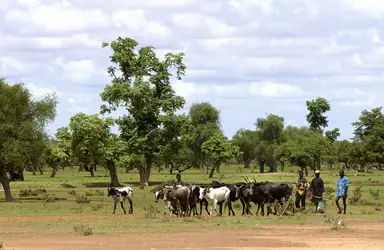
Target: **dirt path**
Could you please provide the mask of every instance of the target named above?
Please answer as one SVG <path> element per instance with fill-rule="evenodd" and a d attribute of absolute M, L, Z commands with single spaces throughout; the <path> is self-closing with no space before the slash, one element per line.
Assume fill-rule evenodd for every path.
<path fill-rule="evenodd" d="M 349 226 L 350 230 L 343 232 L 325 230 L 329 228 L 327 225 L 312 226 L 291 225 L 265 226 L 269 230 L 257 229 L 259 230 L 236 231 L 213 229 L 208 231 L 194 232 L 186 232 L 175 234 L 166 234 L 166 230 L 161 234 L 129 235 L 128 231 L 126 236 L 90 236 L 86 237 L 82 236 L 51 236 L 53 237 L 42 236 L 27 238 L 14 238 L 0 239 L 4 245 L 4 249 L 26 250 L 69 249 L 95 250 L 110 249 L 153 250 L 168 249 L 197 249 L 248 250 L 273 250 L 277 249 L 298 250 L 318 249 L 331 250 L 336 249 L 347 250 L 364 249 L 375 250 L 384 249 L 384 225 L 379 223 L 367 223 L 359 222 Z M 12 224 L 6 223 L 11 227 Z"/>

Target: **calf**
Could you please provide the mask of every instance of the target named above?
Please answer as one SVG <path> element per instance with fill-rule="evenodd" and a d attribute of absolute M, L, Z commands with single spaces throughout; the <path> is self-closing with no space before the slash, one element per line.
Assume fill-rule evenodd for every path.
<path fill-rule="evenodd" d="M 190 194 L 191 192 L 189 188 L 185 186 L 180 186 L 182 187 L 169 188 L 165 188 L 164 191 L 164 200 L 165 200 L 169 201 L 174 209 L 176 208 L 177 212 L 180 209 L 182 215 L 186 215 L 188 214 L 189 206 L 189 202 Z"/>
<path fill-rule="evenodd" d="M 113 214 L 115 214 L 116 206 L 116 205 L 119 201 L 124 212 L 125 215 L 126 213 L 126 211 L 123 205 L 123 201 L 128 200 L 130 204 L 129 213 L 130 214 L 134 213 L 133 212 L 133 189 L 130 187 L 119 188 L 109 187 L 108 190 L 108 197 L 110 196 L 113 198 L 114 202 L 114 207 Z"/>
<path fill-rule="evenodd" d="M 212 205 L 216 212 L 216 213 L 220 215 L 221 215 L 221 211 L 220 210 L 220 214 L 218 213 L 217 212 L 216 207 L 218 203 L 226 203 L 231 211 L 231 208 L 232 210 L 231 204 L 229 201 L 230 195 L 230 191 L 227 187 L 223 186 L 224 187 L 214 188 L 211 187 L 207 188 L 200 188 L 200 194 L 199 199 L 201 200 L 205 198 L 209 204 L 209 208 L 210 216 L 212 216 Z"/>

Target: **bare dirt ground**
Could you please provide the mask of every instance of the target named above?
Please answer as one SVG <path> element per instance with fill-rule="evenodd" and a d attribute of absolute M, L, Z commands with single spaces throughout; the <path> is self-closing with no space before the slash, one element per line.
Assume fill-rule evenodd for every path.
<path fill-rule="evenodd" d="M 4 249 L 24 250 L 29 249 L 37 250 L 54 249 L 84 249 L 82 250 L 94 249 L 98 250 L 105 249 L 130 249 L 134 250 L 189 249 L 256 250 L 269 250 L 280 249 L 295 250 L 314 249 L 321 250 L 346 249 L 350 250 L 359 249 L 377 250 L 384 249 L 384 225 L 381 223 L 373 223 L 369 221 L 360 220 L 349 223 L 347 231 L 333 231 L 329 230 L 329 225 L 278 225 L 274 226 L 270 225 L 264 225 L 261 229 L 241 231 L 237 230 L 224 230 L 212 228 L 211 230 L 185 232 L 174 234 L 166 234 L 166 230 L 157 234 L 130 235 L 128 230 L 126 236 L 103 236 L 99 235 L 89 236 L 46 236 L 26 237 L 1 237 L 1 234 L 11 230 L 23 230 L 23 228 L 17 228 L 10 217 L 6 220 L 0 217 L 0 242 L 2 241 L 4 245 Z M 26 217 L 32 220 L 44 219 L 41 217 Z M 70 220 L 70 216 L 60 218 Z"/>

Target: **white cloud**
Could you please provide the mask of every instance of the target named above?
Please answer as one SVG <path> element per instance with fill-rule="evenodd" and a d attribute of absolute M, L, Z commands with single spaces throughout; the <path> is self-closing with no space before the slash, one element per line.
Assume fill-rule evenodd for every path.
<path fill-rule="evenodd" d="M 382 85 L 384 81 L 384 35 L 382 26 L 384 15 L 384 2 L 375 0 L 340 0 L 326 1 L 278 0 L 213 0 L 208 2 L 201 0 L 152 0 L 134 1 L 112 0 L 107 4 L 100 0 L 85 1 L 71 0 L 2 0 L 0 4 L 0 76 L 12 82 L 25 82 L 37 97 L 50 90 L 60 93 L 58 119 L 52 126 L 57 127 L 67 124 L 69 116 L 79 111 L 97 113 L 101 101 L 98 95 L 109 82 L 106 72 L 109 62 L 110 50 L 101 48 L 101 42 L 114 40 L 118 35 L 132 37 L 142 45 L 154 45 L 159 58 L 163 59 L 166 52 L 185 52 L 186 75 L 182 82 L 173 81 L 174 90 L 187 99 L 186 109 L 195 101 L 209 101 L 222 110 L 223 129 L 229 137 L 240 127 L 251 127 L 256 118 L 267 113 L 274 113 L 284 116 L 290 124 L 305 125 L 305 101 L 320 96 L 328 98 L 333 106 L 329 116 L 330 124 L 341 128 L 343 138 L 350 137 L 352 130 L 350 122 L 356 119 L 361 109 L 379 106 L 383 98 Z"/>
<path fill-rule="evenodd" d="M 177 94 L 178 94 L 186 98 L 194 98 L 204 96 L 236 97 L 242 97 L 246 98 L 259 96 L 260 97 L 283 98 L 299 97 L 303 95 L 304 91 L 299 87 L 294 85 L 286 84 L 282 84 L 270 82 L 255 82 L 232 84 L 233 85 L 223 84 L 212 84 L 206 85 L 197 83 L 185 82 L 176 82 L 173 86 Z"/>
<path fill-rule="evenodd" d="M 89 59 L 74 61 L 64 62 L 63 58 L 57 58 L 55 62 L 56 65 L 61 67 L 63 70 L 63 75 L 65 78 L 75 82 L 81 82 L 90 80 L 97 71 L 96 67 L 93 61 Z"/>
<path fill-rule="evenodd" d="M 37 1 L 19 1 L 19 4 L 25 8 L 19 9 L 11 9 L 6 12 L 5 20 L 8 22 L 15 22 L 20 24 L 31 23 L 44 30 L 50 32 L 71 32 L 82 31 L 88 28 L 104 28 L 109 26 L 110 20 L 108 16 L 100 9 L 96 8 L 84 9 L 80 9 L 72 6 L 68 1 L 64 1 L 51 5 L 42 4 Z"/>

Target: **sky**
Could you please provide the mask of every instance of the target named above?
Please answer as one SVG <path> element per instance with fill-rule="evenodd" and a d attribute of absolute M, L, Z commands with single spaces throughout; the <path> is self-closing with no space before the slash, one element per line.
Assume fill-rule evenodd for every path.
<path fill-rule="evenodd" d="M 79 112 L 98 113 L 102 103 L 99 94 L 110 81 L 106 71 L 111 53 L 110 49 L 100 47 L 103 41 L 110 42 L 120 36 L 133 38 L 144 46 L 153 44 L 160 58 L 167 52 L 184 52 L 187 71 L 183 81 L 172 81 L 173 86 L 177 94 L 184 96 L 187 102 L 184 112 L 195 102 L 210 102 L 221 111 L 221 122 L 225 135 L 230 138 L 240 128 L 253 129 L 257 117 L 264 117 L 269 114 L 277 114 L 285 118 L 285 125 L 306 126 L 306 102 L 319 96 L 327 98 L 333 109 L 328 113 L 329 129 L 340 128 L 342 139 L 351 138 L 353 131 L 352 122 L 357 120 L 362 110 L 381 106 L 384 95 L 384 1 L 380 0 L 174 0 L 111 0 L 107 1 L 97 0 L 0 0 L 0 77 L 5 77 L 8 83 L 23 82 L 37 98 L 54 91 L 59 101 L 56 120 L 47 127 L 52 135 L 58 127 L 66 126 L 71 116 Z"/>

